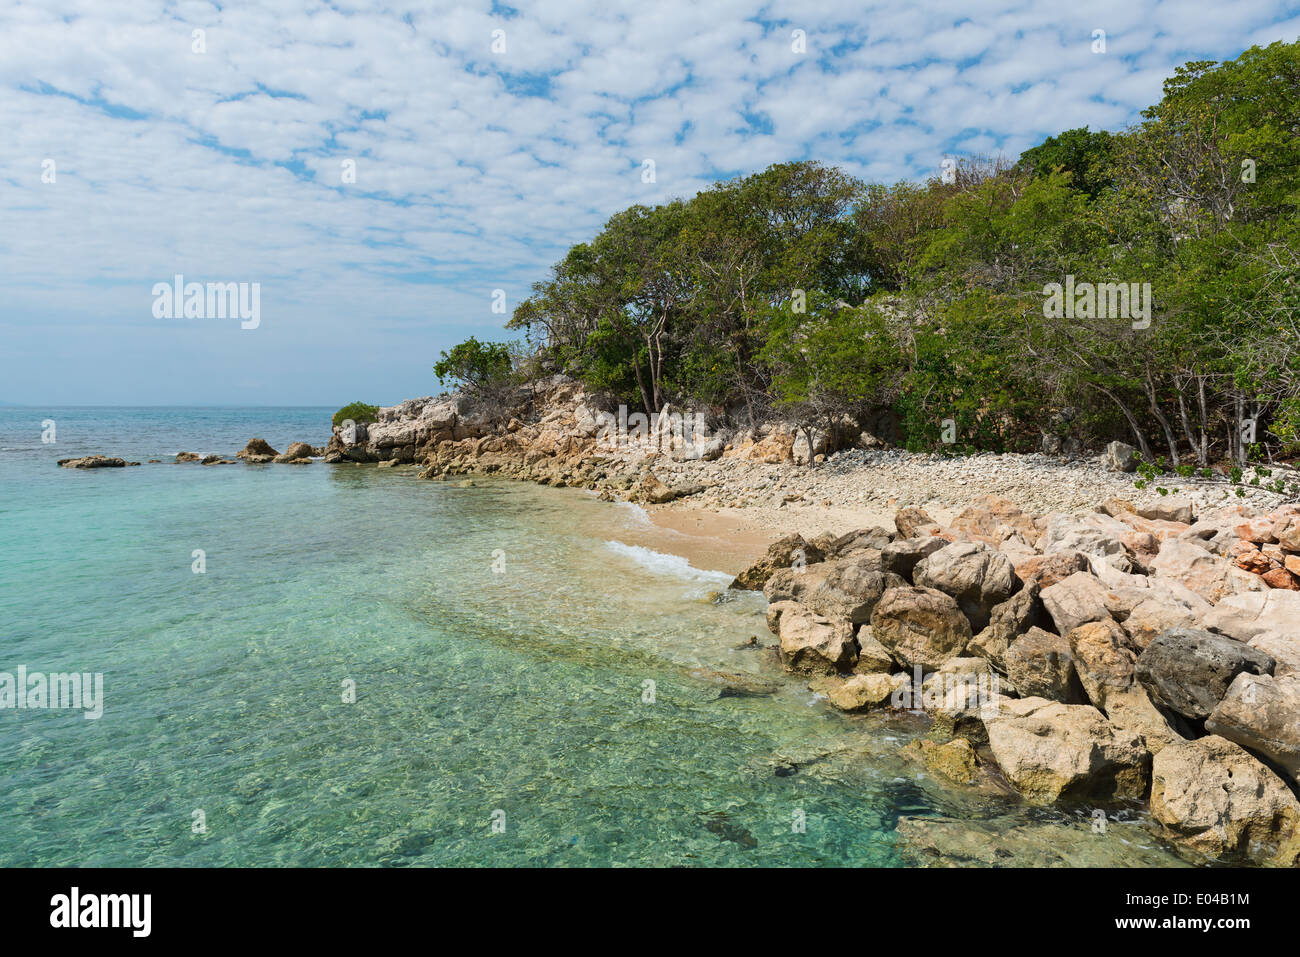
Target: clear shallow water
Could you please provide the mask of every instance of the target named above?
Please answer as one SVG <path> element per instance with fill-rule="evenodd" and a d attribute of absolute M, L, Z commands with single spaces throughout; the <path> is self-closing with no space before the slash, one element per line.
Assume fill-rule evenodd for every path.
<path fill-rule="evenodd" d="M 0 865 L 666 865 L 899 864 L 898 816 L 952 817 L 1000 830 L 1087 827 L 1069 813 L 1029 811 L 1008 800 L 945 790 L 896 754 L 917 728 L 908 718 L 840 716 L 774 667 L 765 652 L 738 648 L 752 634 L 770 644 L 756 594 L 713 605 L 704 597 L 730 579 L 649 547 L 643 515 L 575 491 L 481 481 L 473 489 L 416 480 L 409 471 L 346 466 L 202 466 L 169 464 L 176 450 L 232 454 L 257 434 L 281 450 L 291 440 L 325 442 L 329 409 L 0 409 L 0 670 L 104 672 L 104 716 L 93 722 L 72 711 L 0 711 Z M 755 675 L 780 687 L 769 697 L 722 697 L 700 668 Z M 166 462 L 122 470 L 58 470 L 54 460 L 93 452 Z M 1120 832 L 1151 863 L 1172 862 L 1143 835 Z M 46 417 L 58 423 L 55 446 L 39 441 Z M 1004 863 L 1038 863 L 1019 844 Z M 190 569 L 195 548 L 207 553 L 204 575 Z M 191 833 L 196 809 L 205 814 L 207 833 Z M 343 702 L 344 681 L 356 682 L 356 702 Z M 491 832 L 496 811 L 504 811 L 505 833 Z"/>

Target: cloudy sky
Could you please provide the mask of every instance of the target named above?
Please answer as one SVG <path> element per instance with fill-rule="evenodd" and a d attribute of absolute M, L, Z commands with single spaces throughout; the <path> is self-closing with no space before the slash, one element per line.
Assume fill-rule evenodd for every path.
<path fill-rule="evenodd" d="M 1160 94 L 1162 80 L 1186 59 L 1229 59 L 1250 45 L 1300 38 L 1300 3 L 1273 0 L 1062 2 L 896 2 L 672 0 L 573 0 L 407 4 L 111 0 L 0 2 L 0 402 L 27 404 L 341 404 L 356 399 L 383 404 L 439 390 L 431 368 L 440 350 L 471 335 L 502 339 L 506 316 L 493 312 L 493 290 L 504 290 L 508 310 L 565 250 L 626 205 L 688 196 L 712 182 L 790 159 L 819 158 L 875 182 L 930 176 L 946 156 L 1003 152 L 1011 158 L 1051 133 L 1074 127 L 1121 129 Z M 194 282 L 260 282 L 261 322 L 255 330 L 228 319 L 154 318 L 153 286 L 179 273 Z M 1095 30 L 1105 30 L 1106 52 L 1093 53 Z M 646 159 L 655 161 L 655 183 L 642 182 Z M 806 35 L 806 52 L 795 51 L 795 30 Z"/>

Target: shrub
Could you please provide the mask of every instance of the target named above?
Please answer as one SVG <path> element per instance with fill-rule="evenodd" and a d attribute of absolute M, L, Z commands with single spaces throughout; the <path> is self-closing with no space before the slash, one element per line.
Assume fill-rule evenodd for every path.
<path fill-rule="evenodd" d="M 349 419 L 358 425 L 377 421 L 378 406 L 366 404 L 361 402 L 354 402 L 345 406 L 336 412 L 332 419 L 332 426 L 338 426 Z"/>

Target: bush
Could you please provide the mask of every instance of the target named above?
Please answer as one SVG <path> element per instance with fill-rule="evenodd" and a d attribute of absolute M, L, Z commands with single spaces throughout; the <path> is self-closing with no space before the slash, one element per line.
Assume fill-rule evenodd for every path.
<path fill-rule="evenodd" d="M 332 426 L 338 426 L 349 419 L 357 424 L 371 423 L 377 421 L 378 406 L 366 404 L 361 402 L 353 402 L 337 411 L 334 415 L 332 421 Z"/>
<path fill-rule="evenodd" d="M 490 386 L 506 384 L 510 381 L 513 367 L 510 347 L 503 343 L 482 343 L 472 337 L 449 350 L 441 352 L 441 359 L 434 365 L 434 371 L 441 383 L 451 382 L 470 391 L 478 391 Z"/>

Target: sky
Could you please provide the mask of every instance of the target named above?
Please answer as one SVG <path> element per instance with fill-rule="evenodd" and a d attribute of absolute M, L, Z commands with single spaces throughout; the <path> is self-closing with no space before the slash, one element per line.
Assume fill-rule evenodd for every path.
<path fill-rule="evenodd" d="M 503 341 L 509 313 L 571 245 L 586 240 L 622 207 L 689 197 L 712 182 L 811 157 L 877 183 L 931 177 L 947 157 L 1018 153 L 1067 128 L 1122 129 L 1160 97 L 1162 81 L 1185 60 L 1232 58 L 1251 45 L 1300 38 L 1300 0 L 1049 2 L 894 2 L 678 0 L 570 0 L 410 4 L 113 0 L 0 2 L 0 403 L 32 405 L 341 405 L 356 400 L 384 405 L 441 391 L 432 369 L 440 351 L 469 336 Z M 259 284 L 257 327 L 238 319 L 159 314 L 156 285 L 184 281 Z"/>

